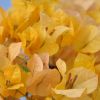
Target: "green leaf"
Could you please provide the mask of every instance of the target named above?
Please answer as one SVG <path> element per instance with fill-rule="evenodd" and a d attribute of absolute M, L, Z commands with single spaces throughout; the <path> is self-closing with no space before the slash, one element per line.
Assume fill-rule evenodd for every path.
<path fill-rule="evenodd" d="M 31 71 L 27 68 L 28 67 L 20 64 L 19 63 L 20 68 L 24 71 L 26 72 L 30 72 Z"/>

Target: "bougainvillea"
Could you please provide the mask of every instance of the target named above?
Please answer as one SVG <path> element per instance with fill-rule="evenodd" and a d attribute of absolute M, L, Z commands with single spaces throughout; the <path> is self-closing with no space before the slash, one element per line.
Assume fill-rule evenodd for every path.
<path fill-rule="evenodd" d="M 12 6 L 6 11 L 3 10 L 3 8 L 0 8 L 0 100 L 18 100 L 22 97 L 24 97 L 28 100 L 100 100 L 100 1 L 98 0 L 11 0 Z"/>

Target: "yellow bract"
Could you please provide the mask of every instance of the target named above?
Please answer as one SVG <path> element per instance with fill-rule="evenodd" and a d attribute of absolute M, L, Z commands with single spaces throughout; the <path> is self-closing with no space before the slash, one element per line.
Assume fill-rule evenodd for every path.
<path fill-rule="evenodd" d="M 90 40 L 90 44 L 89 42 L 86 47 L 82 49 L 82 52 L 89 53 L 94 53 L 99 51 L 100 49 L 100 47 L 98 46 L 100 42 L 100 35 L 96 36 L 91 42 Z"/>
<path fill-rule="evenodd" d="M 85 68 L 79 67 L 81 68 L 73 68 L 73 69 L 69 71 L 67 75 L 70 75 L 66 77 L 68 77 L 68 81 L 66 83 L 66 89 L 53 89 L 53 90 L 56 94 L 63 95 L 67 97 L 72 98 L 81 97 L 83 93 L 88 94 L 89 94 L 95 90 L 96 90 L 98 83 L 98 79 L 97 75 L 93 72 Z"/>
<path fill-rule="evenodd" d="M 58 59 L 56 63 L 56 65 L 62 76 L 64 76 L 66 72 L 66 68 L 67 70 L 65 62 L 60 59 Z"/>
<path fill-rule="evenodd" d="M 39 99 L 48 100 L 93 100 L 99 100 L 100 96 L 100 77 L 99 79 L 100 73 L 100 15 L 100 0 L 11 0 L 12 6 L 6 11 L 0 7 L 0 97 L 4 99 L 10 100 L 18 98 L 19 100 L 23 95 L 28 100 L 30 99 L 35 100 L 41 100 Z"/>
<path fill-rule="evenodd" d="M 40 57 L 38 56 L 40 55 L 34 54 L 30 60 L 28 61 L 27 65 L 31 72 L 34 73 L 39 71 L 40 73 L 43 69 L 43 63 Z"/>
<path fill-rule="evenodd" d="M 4 72 L 5 73 L 0 72 L 1 76 L 0 74 L 0 79 L 2 83 L 0 83 L 1 87 L 1 89 L 0 93 L 5 97 L 8 95 L 8 96 L 14 95 L 13 94 L 13 92 L 17 91 L 15 90 L 20 90 L 20 88 L 24 87 L 24 85 L 21 81 L 21 73 L 20 69 L 18 65 L 11 65 L 5 69 Z M 4 93 L 7 93 L 7 95 L 6 94 Z M 3 89 L 3 93 L 2 91 Z"/>
<path fill-rule="evenodd" d="M 10 63 L 10 62 L 8 58 L 4 56 L 0 56 L 0 70 L 2 71 L 11 64 Z"/>
<path fill-rule="evenodd" d="M 95 71 L 94 65 L 95 59 L 93 55 L 89 55 L 91 56 L 84 54 L 80 53 L 76 56 L 74 64 L 74 67 L 84 67 L 93 71 Z"/>
<path fill-rule="evenodd" d="M 16 57 L 17 56 L 19 55 L 21 48 L 21 42 L 19 43 L 13 43 L 9 46 L 8 51 L 9 56 L 8 54 L 10 61 L 13 61 Z"/>

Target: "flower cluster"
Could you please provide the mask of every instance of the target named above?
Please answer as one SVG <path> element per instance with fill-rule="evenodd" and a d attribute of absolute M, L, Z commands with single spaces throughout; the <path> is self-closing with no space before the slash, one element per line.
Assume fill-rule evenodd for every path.
<path fill-rule="evenodd" d="M 0 7 L 0 100 L 18 100 L 22 97 L 24 97 L 28 100 L 99 100 L 100 96 L 100 1 L 98 0 L 12 0 L 12 5 L 6 12 Z"/>

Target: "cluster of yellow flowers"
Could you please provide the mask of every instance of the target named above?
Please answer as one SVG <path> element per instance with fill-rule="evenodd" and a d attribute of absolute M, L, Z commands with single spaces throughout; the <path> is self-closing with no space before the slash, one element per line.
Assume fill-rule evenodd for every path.
<path fill-rule="evenodd" d="M 6 12 L 0 7 L 0 100 L 18 100 L 22 97 L 26 97 L 27 100 L 100 100 L 100 0 L 12 0 L 12 5 Z"/>

